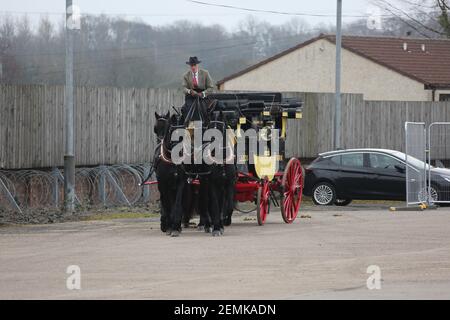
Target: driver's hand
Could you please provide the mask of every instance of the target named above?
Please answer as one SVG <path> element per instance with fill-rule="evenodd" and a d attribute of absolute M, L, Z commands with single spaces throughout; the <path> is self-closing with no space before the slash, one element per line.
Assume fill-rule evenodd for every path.
<path fill-rule="evenodd" d="M 190 93 L 190 95 L 194 97 L 197 96 L 197 92 L 193 90 L 191 90 Z"/>

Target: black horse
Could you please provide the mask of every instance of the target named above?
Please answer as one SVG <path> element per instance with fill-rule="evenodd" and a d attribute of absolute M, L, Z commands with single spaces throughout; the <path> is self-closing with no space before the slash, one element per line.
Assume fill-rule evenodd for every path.
<path fill-rule="evenodd" d="M 188 113 L 181 117 L 174 115 L 170 117 L 169 113 L 161 117 L 155 112 L 156 120 L 154 131 L 160 142 L 156 151 L 157 157 L 155 168 L 158 181 L 158 186 L 161 196 L 161 230 L 173 236 L 180 236 L 182 221 L 186 227 L 192 214 L 193 205 L 197 204 L 197 211 L 200 215 L 199 227 L 207 232 L 212 232 L 212 236 L 218 236 L 224 233 L 224 225 L 231 224 L 231 214 L 233 210 L 234 186 L 236 178 L 236 171 L 234 159 L 234 147 L 227 138 L 226 125 L 226 120 L 222 112 L 214 111 L 217 101 L 197 99 L 191 107 Z M 206 163 L 203 157 L 203 153 L 209 144 L 202 144 L 200 148 L 190 145 L 183 148 L 186 157 L 191 157 L 191 163 L 176 164 L 172 162 L 172 149 L 177 142 L 171 141 L 172 132 L 178 128 L 189 129 L 192 121 L 200 121 L 202 133 L 207 129 L 215 129 L 220 131 L 223 140 L 221 145 L 223 157 L 218 160 L 216 152 L 212 151 L 216 161 Z M 200 151 L 202 155 L 202 163 L 194 163 L 194 155 Z M 199 182 L 199 186 L 194 186 L 194 181 Z M 232 157 L 231 161 L 227 157 Z"/>
<path fill-rule="evenodd" d="M 180 179 L 178 176 L 177 167 L 171 160 L 170 155 L 170 146 L 168 142 L 170 140 L 171 126 L 179 127 L 183 123 L 182 119 L 175 117 L 171 117 L 169 112 L 163 116 L 155 112 L 156 122 L 154 128 L 154 133 L 156 134 L 158 142 L 153 163 L 153 167 L 156 173 L 160 195 L 161 213 L 161 230 L 172 236 L 172 219 L 177 190 L 177 185 L 183 184 L 182 207 L 183 208 L 182 217 L 183 227 L 189 227 L 189 223 L 194 214 L 194 211 L 200 215 L 200 222 L 198 226 L 198 230 L 204 230 L 211 233 L 211 221 L 208 209 L 208 198 L 206 181 L 199 186 L 191 180 L 186 184 L 182 182 L 185 177 L 181 171 Z M 179 232 L 174 232 L 175 237 Z M 181 231 L 180 227 L 175 228 Z"/>
<path fill-rule="evenodd" d="M 207 144 L 196 145 L 191 143 L 183 148 L 185 158 L 191 161 L 184 161 L 179 167 L 178 174 L 180 178 L 178 182 L 173 220 L 173 230 L 177 230 L 181 229 L 181 218 L 183 213 L 182 202 L 182 197 L 186 190 L 193 181 L 199 181 L 199 190 L 198 194 L 199 200 L 200 225 L 207 233 L 211 229 L 213 237 L 223 234 L 222 208 L 223 204 L 222 198 L 223 194 L 222 182 L 223 178 L 223 170 L 218 170 L 216 165 L 205 163 L 203 157 L 203 153 Z M 194 134 L 203 133 L 209 128 L 211 112 L 214 101 L 197 98 L 183 117 L 180 122 L 182 127 L 187 129 L 192 139 Z M 193 125 L 201 126 L 195 129 Z"/>
<path fill-rule="evenodd" d="M 171 140 L 172 133 L 176 129 L 183 128 L 183 119 L 175 115 L 170 116 L 169 112 L 165 115 L 160 115 L 155 112 L 156 122 L 154 130 L 159 142 L 155 154 L 154 166 L 158 183 L 158 188 L 160 193 L 161 213 L 161 230 L 174 237 L 179 236 L 182 230 L 181 225 L 182 221 L 185 227 L 189 225 L 189 221 L 192 217 L 194 209 L 200 214 L 202 223 L 206 225 L 206 230 L 209 230 L 208 197 L 204 195 L 204 190 L 207 190 L 206 182 L 202 183 L 199 188 L 191 183 L 193 179 L 187 175 L 184 167 L 172 161 L 172 149 L 177 142 Z"/>
<path fill-rule="evenodd" d="M 222 228 L 231 224 L 231 218 L 234 207 L 235 185 L 237 177 L 237 172 L 235 154 L 235 138 L 231 128 L 227 128 L 227 119 L 220 109 L 219 111 L 214 111 L 210 117 L 212 120 L 209 124 L 209 128 L 218 130 L 221 133 L 222 141 L 220 141 L 220 147 L 222 150 L 215 149 L 214 154 L 210 154 L 212 159 L 213 155 L 215 159 L 211 167 L 211 182 L 216 189 L 217 194 L 221 195 L 218 200 L 221 213 Z M 215 153 L 220 150 L 220 154 Z"/>
<path fill-rule="evenodd" d="M 177 169 L 175 164 L 173 164 L 168 155 L 168 150 L 170 150 L 170 139 L 169 141 L 171 124 L 172 123 L 176 122 L 176 118 L 170 116 L 170 111 L 165 115 L 160 115 L 155 112 L 156 122 L 154 128 L 154 133 L 156 134 L 158 141 L 153 162 L 153 170 L 155 171 L 158 184 L 158 189 L 160 194 L 161 214 L 161 231 L 171 234 L 171 213 L 174 208 L 177 180 Z"/>

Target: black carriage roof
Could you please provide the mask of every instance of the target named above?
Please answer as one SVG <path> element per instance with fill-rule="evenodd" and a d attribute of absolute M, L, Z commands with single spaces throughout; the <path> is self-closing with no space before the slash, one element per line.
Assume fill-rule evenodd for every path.
<path fill-rule="evenodd" d="M 253 101 L 276 102 L 282 102 L 282 94 L 278 92 L 249 92 L 247 93 L 216 93 L 209 95 L 221 101 L 232 100 L 249 100 Z"/>
<path fill-rule="evenodd" d="M 250 107 L 256 108 L 260 107 L 262 108 L 270 106 L 281 106 L 287 108 L 298 108 L 302 106 L 302 102 L 300 100 L 293 98 L 283 98 L 282 93 L 278 92 L 246 92 L 244 93 L 215 93 L 208 96 L 211 98 L 216 99 L 222 102 L 227 106 L 231 106 Z"/>

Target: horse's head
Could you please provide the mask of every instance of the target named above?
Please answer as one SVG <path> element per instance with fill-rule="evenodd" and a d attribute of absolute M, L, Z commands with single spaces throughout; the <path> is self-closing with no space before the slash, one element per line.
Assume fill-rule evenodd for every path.
<path fill-rule="evenodd" d="M 154 133 L 156 134 L 159 141 L 163 139 L 169 127 L 170 114 L 169 110 L 165 115 L 160 115 L 156 112 L 155 111 L 155 116 L 156 122 L 154 126 Z"/>

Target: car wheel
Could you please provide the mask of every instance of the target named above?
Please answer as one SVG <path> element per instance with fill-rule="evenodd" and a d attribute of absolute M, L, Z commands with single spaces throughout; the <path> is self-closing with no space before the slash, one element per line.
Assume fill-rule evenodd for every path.
<path fill-rule="evenodd" d="M 419 191 L 418 196 L 418 201 L 423 203 L 427 202 L 428 198 L 428 186 L 425 190 L 425 188 Z M 437 189 L 433 186 L 431 186 L 429 192 L 430 190 L 431 200 L 433 202 L 435 202 L 439 200 L 439 193 Z"/>
<path fill-rule="evenodd" d="M 352 199 L 336 199 L 334 203 L 337 206 L 345 206 L 349 205 L 352 201 Z"/>
<path fill-rule="evenodd" d="M 336 200 L 336 194 L 335 189 L 331 184 L 324 182 L 320 182 L 314 186 L 312 193 L 312 197 L 313 201 L 316 205 L 332 205 Z"/>

